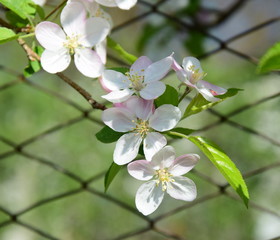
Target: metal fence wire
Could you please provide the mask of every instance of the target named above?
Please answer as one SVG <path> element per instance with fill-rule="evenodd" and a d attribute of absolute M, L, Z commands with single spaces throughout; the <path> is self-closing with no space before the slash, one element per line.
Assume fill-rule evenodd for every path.
<path fill-rule="evenodd" d="M 100 119 L 100 110 L 93 108 L 57 77 L 41 72 L 27 79 L 18 71 L 4 64 L 18 55 L 13 53 L 9 57 L 2 44 L 2 58 L 0 89 L 1 108 L 0 147 L 0 238 L 10 240 L 35 239 L 101 239 L 275 239 L 280 239 L 279 186 L 279 162 L 280 139 L 277 133 L 279 122 L 279 109 L 275 109 L 280 100 L 279 77 L 276 72 L 262 77 L 255 75 L 256 79 L 241 85 L 245 92 L 229 101 L 232 107 L 228 110 L 226 101 L 223 106 L 206 111 L 205 124 L 199 131 L 199 135 L 222 135 L 229 129 L 230 136 L 225 136 L 217 139 L 240 168 L 252 194 L 249 209 L 245 208 L 238 197 L 216 172 L 209 174 L 210 164 L 192 171 L 190 176 L 198 185 L 199 196 L 195 201 L 187 203 L 168 199 L 153 217 L 146 217 L 139 213 L 134 206 L 134 197 L 135 189 L 125 170 L 121 172 L 122 177 L 117 178 L 106 194 L 101 187 L 105 172 L 112 160 L 113 145 L 107 145 L 105 150 L 101 151 L 102 146 L 94 138 L 94 131 L 88 133 L 93 126 L 98 131 L 102 126 Z M 126 16 L 126 20 L 116 25 L 112 31 L 113 36 L 119 36 L 128 28 L 139 28 L 139 25 L 154 16 L 167 20 L 173 28 L 175 38 L 187 36 L 194 33 L 212 46 L 197 56 L 200 60 L 214 58 L 221 54 L 229 55 L 228 65 L 243 64 L 254 73 L 259 58 L 271 44 L 279 39 L 279 25 L 280 15 L 273 13 L 273 9 L 279 10 L 279 1 L 248 1 L 244 0 L 228 1 L 220 1 L 221 9 L 200 6 L 198 11 L 185 18 L 181 15 L 168 12 L 163 5 L 174 1 L 157 1 L 139 0 L 135 9 Z M 255 22 L 247 23 L 250 27 L 243 29 L 244 14 L 252 14 Z M 109 60 L 114 64 L 125 64 L 117 57 L 109 53 Z M 231 36 L 218 37 L 222 28 L 232 32 Z M 235 79 L 247 77 L 242 75 L 243 67 L 240 71 L 233 73 Z M 71 153 L 77 158 L 71 168 L 66 158 L 73 159 Z M 256 126 L 247 119 L 249 115 L 260 124 Z M 214 70 L 225 71 L 224 62 Z M 239 49 L 235 42 L 247 40 Z M 67 186 L 62 188 L 59 182 L 66 180 Z M 93 83 L 83 79 L 91 90 Z M 236 25 L 231 25 L 234 18 L 240 18 Z M 266 234 L 255 233 L 263 227 Z M 90 153 L 78 158 L 85 149 Z M 20 52 L 16 43 L 11 43 L 13 48 Z M 261 160 L 251 159 L 250 156 L 259 156 Z M 207 224 L 213 228 L 213 233 L 208 229 Z M 247 53 L 254 47 L 254 54 Z M 41 193 L 34 196 L 34 191 Z M 263 41 L 268 35 L 272 37 Z M 15 114 L 15 109 L 21 113 Z M 232 156 L 230 152 L 238 153 Z M 74 74 L 73 79 L 79 77 Z M 84 175 L 82 168 L 86 168 Z M 218 83 L 222 86 L 223 80 Z M 8 125 L 10 130 L 5 129 Z M 51 137 L 58 134 L 56 138 Z M 242 98 L 242 102 L 237 99 Z"/>

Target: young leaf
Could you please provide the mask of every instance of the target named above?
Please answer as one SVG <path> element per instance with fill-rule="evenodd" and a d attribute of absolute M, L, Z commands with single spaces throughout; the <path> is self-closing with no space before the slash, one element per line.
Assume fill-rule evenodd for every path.
<path fill-rule="evenodd" d="M 169 85 L 166 85 L 166 89 L 164 93 L 159 97 L 155 100 L 155 103 L 157 107 L 158 107 L 164 104 L 171 104 L 175 106 L 178 106 L 179 103 L 178 98 L 178 93 L 176 89 Z"/>
<path fill-rule="evenodd" d="M 221 173 L 232 187 L 238 194 L 243 201 L 247 208 L 248 207 L 249 195 L 247 187 L 245 182 L 240 172 L 236 166 L 226 154 L 215 144 L 205 138 L 197 136 L 187 136 L 183 134 L 172 132 L 170 130 L 170 134 L 174 134 L 176 136 L 188 139 L 196 145 L 208 158 Z"/>
<path fill-rule="evenodd" d="M 257 72 L 259 73 L 263 73 L 275 70 L 280 70 L 280 42 L 278 42 L 268 50 L 260 60 L 258 65 Z"/>
<path fill-rule="evenodd" d="M 109 48 L 113 49 L 121 58 L 127 62 L 127 63 L 132 64 L 137 60 L 137 57 L 127 52 L 117 43 L 112 39 L 111 38 L 107 38 L 107 43 Z"/>
<path fill-rule="evenodd" d="M 105 192 L 107 191 L 110 185 L 115 177 L 121 169 L 122 167 L 122 165 L 118 165 L 113 162 L 110 167 L 106 173 L 104 181 L 104 184 Z"/>
<path fill-rule="evenodd" d="M 17 15 L 17 14 L 12 11 L 7 11 L 6 14 L 6 18 L 12 26 L 19 28 L 22 28 L 26 26 L 29 22 L 27 19 L 23 19 Z"/>
<path fill-rule="evenodd" d="M 41 69 L 41 65 L 39 61 L 35 60 L 29 60 L 29 62 L 28 66 L 26 66 L 23 73 L 25 77 L 28 77 L 39 71 Z M 41 55 L 44 50 L 43 48 L 39 46 L 35 46 L 33 49 L 34 52 L 37 53 L 40 57 Z"/>
<path fill-rule="evenodd" d="M 185 128 L 180 127 L 172 129 L 173 130 L 170 132 L 175 132 L 180 134 L 189 135 L 194 132 L 196 131 L 196 130 Z M 164 133 L 173 138 L 181 138 L 181 136 L 177 136 L 173 134 L 169 134 L 171 133 L 168 131 Z"/>
<path fill-rule="evenodd" d="M 36 6 L 33 2 L 32 0 L 0 0 L 0 4 L 1 3 L 19 16 L 23 19 L 27 19 L 29 17 L 27 16 L 34 15 L 36 12 Z"/>
<path fill-rule="evenodd" d="M 238 92 L 242 90 L 243 89 L 241 89 L 229 88 L 226 93 L 222 95 L 214 96 L 221 99 L 220 100 L 215 102 L 210 102 L 205 99 L 201 94 L 199 94 L 195 97 L 192 100 L 189 104 L 185 111 L 185 112 L 182 118 L 183 119 L 191 115 L 196 114 L 211 107 L 212 107 L 230 97 L 235 96 Z"/>
<path fill-rule="evenodd" d="M 0 44 L 2 44 L 6 42 L 11 41 L 17 38 L 19 36 L 17 35 L 13 32 L 13 31 L 9 29 L 4 27 L 0 27 Z"/>
<path fill-rule="evenodd" d="M 98 140 L 103 143 L 112 143 L 118 140 L 124 133 L 118 132 L 116 132 L 109 127 L 107 126 L 105 126 L 95 135 Z"/>

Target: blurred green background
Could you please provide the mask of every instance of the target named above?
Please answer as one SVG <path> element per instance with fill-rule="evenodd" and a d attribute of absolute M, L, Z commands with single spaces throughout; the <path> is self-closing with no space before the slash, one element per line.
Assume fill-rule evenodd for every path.
<path fill-rule="evenodd" d="M 232 159 L 245 176 L 251 197 L 251 204 L 247 210 L 232 190 L 227 188 L 228 195 L 215 196 L 219 189 L 213 182 L 222 185 L 226 181 L 209 161 L 195 146 L 185 140 L 179 140 L 172 143 L 179 155 L 186 153 L 198 153 L 202 157 L 195 170 L 187 175 L 197 183 L 199 204 L 191 205 L 166 197 L 158 210 L 149 217 L 153 219 L 166 213 L 166 216 L 156 223 L 156 230 L 142 231 L 147 225 L 146 221 L 137 215 L 121 206 L 115 201 L 120 201 L 134 209 L 135 192 L 142 183 L 129 176 L 124 168 L 116 178 L 105 195 L 103 185 L 104 173 L 110 165 L 115 144 L 103 144 L 97 141 L 95 135 L 103 126 L 100 121 L 101 111 L 97 110 L 92 111 L 85 100 L 56 76 L 40 71 L 32 76 L 25 82 L 18 77 L 27 64 L 27 59 L 21 47 L 14 41 L 0 46 L 0 191 L 0 240 L 35 240 L 48 239 L 83 240 L 127 239 L 134 240 L 164 239 L 225 240 L 257 240 L 280 239 L 280 180 L 279 176 L 280 124 L 279 97 L 251 106 L 247 110 L 233 116 L 228 120 L 198 134 L 209 138 L 218 144 Z M 157 8 L 153 8 L 158 1 L 141 1 L 129 12 L 116 9 L 109 9 L 116 27 L 111 36 L 128 51 L 138 56 L 145 55 L 156 61 L 174 52 L 174 56 L 179 63 L 186 56 L 201 56 L 202 66 L 207 74 L 206 80 L 226 88 L 241 88 L 245 90 L 213 109 L 221 114 L 225 115 L 243 106 L 249 105 L 280 92 L 279 75 L 275 73 L 267 75 L 257 75 L 254 61 L 259 59 L 271 45 L 280 39 L 280 23 L 275 21 L 224 45 L 221 50 L 215 50 L 221 46 L 213 37 L 225 41 L 257 25 L 279 17 L 280 2 L 276 0 L 235 1 L 231 0 L 196 1 L 174 0 L 165 1 Z M 64 73 L 91 93 L 97 101 L 104 102 L 100 96 L 104 94 L 97 80 L 84 77 L 72 65 Z M 202 129 L 220 119 L 208 110 L 180 122 L 180 126 L 196 129 Z M 118 56 L 109 51 L 108 67 L 127 66 L 117 60 Z M 176 88 L 180 83 L 172 72 L 165 81 Z M 11 214 L 17 214 L 39 202 L 41 204 L 21 214 L 16 221 L 9 222 Z M 237 1 L 240 5 L 218 23 L 219 15 L 228 11 Z M 78 181 L 88 181 L 91 191 L 82 190 Z M 48 13 L 56 5 L 55 1 L 51 1 L 45 8 Z M 191 30 L 184 27 L 177 20 L 196 26 Z M 66 193 L 65 195 L 51 201 L 47 199 Z M 179 106 L 183 109 L 188 103 L 187 99 Z M 181 206 L 175 214 L 167 214 Z M 34 231 L 33 227 L 50 235 Z M 264 167 L 268 169 L 252 172 Z M 13 145 L 23 147 L 15 149 Z"/>

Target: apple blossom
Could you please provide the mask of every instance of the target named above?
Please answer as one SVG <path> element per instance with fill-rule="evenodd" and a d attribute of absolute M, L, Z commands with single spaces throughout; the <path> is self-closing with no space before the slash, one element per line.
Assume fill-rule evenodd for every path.
<path fill-rule="evenodd" d="M 146 100 L 150 100 L 155 99 L 164 93 L 166 87 L 164 83 L 159 81 L 170 71 L 171 67 L 174 60 L 172 56 L 169 56 L 154 63 L 146 56 L 141 56 L 143 57 L 138 58 L 131 67 L 129 72 L 125 74 L 112 70 L 105 70 L 102 75 L 102 80 L 105 87 L 112 91 L 106 95 L 102 96 L 104 98 L 109 101 L 114 103 L 121 102 L 126 100 L 135 93 L 139 95 Z"/>
<path fill-rule="evenodd" d="M 143 147 L 145 156 L 148 161 L 152 158 L 153 155 L 166 145 L 167 141 L 165 137 L 161 134 L 159 132 L 167 131 L 175 127 L 181 117 L 181 113 L 180 109 L 172 105 L 168 104 L 163 105 L 156 109 L 154 109 L 153 101 L 139 98 L 134 95 L 125 102 L 115 107 L 105 110 L 102 115 L 102 119 L 104 123 L 115 131 L 126 133 L 119 138 L 116 144 L 113 157 L 116 164 L 123 165 L 133 160 L 137 156 L 140 146 L 143 140 Z"/>
<path fill-rule="evenodd" d="M 101 5 L 103 5 L 107 7 L 119 7 L 119 8 L 124 10 L 128 10 L 134 6 L 137 2 L 137 0 L 94 0 Z"/>
<path fill-rule="evenodd" d="M 68 3 L 72 3 L 75 2 L 82 3 L 84 6 L 88 14 L 88 17 L 99 17 L 105 19 L 110 25 L 110 30 L 111 30 L 113 26 L 113 22 L 111 16 L 100 7 L 98 3 L 97 3 L 93 0 L 68 0 L 67 4 Z M 99 43 L 96 44 L 95 47 L 94 46 L 96 52 L 99 56 L 104 64 L 106 63 L 106 57 L 107 53 L 106 49 L 107 45 L 107 41 L 105 37 L 105 39 Z"/>
<path fill-rule="evenodd" d="M 195 183 L 187 177 L 182 176 L 192 169 L 200 158 L 197 154 L 186 154 L 176 158 L 174 148 L 170 146 L 165 146 L 152 157 L 151 161 L 143 160 L 138 160 L 128 164 L 128 171 L 131 176 L 139 180 L 151 180 L 141 185 L 136 194 L 135 202 L 138 210 L 145 215 L 148 215 L 154 212 L 160 205 L 164 197 L 165 192 L 175 199 L 187 201 L 191 201 L 195 199 L 197 194 Z"/>
<path fill-rule="evenodd" d="M 193 88 L 197 90 L 207 101 L 214 102 L 220 100 L 220 99 L 215 97 L 215 96 L 224 94 L 227 90 L 225 89 L 212 84 L 206 81 L 202 80 L 206 75 L 206 74 L 202 69 L 199 60 L 193 57 L 187 57 L 183 59 L 183 63 L 182 64 L 183 68 L 176 62 L 174 60 L 173 68 L 176 72 L 179 79 L 181 81 L 191 88 Z"/>
<path fill-rule="evenodd" d="M 105 20 L 98 17 L 86 18 L 86 11 L 82 3 L 70 3 L 65 6 L 61 13 L 61 22 L 63 29 L 58 25 L 54 23 L 46 21 L 42 22 L 36 26 L 35 33 L 36 37 L 39 42 L 45 49 L 41 57 L 41 63 L 44 70 L 51 73 L 55 73 L 63 71 L 69 66 L 71 59 L 71 55 L 74 55 L 74 61 L 76 66 L 81 73 L 88 77 L 92 77 L 94 78 L 100 76 L 103 71 L 104 66 L 99 56 L 91 48 L 105 39 L 110 29 L 109 23 Z"/>

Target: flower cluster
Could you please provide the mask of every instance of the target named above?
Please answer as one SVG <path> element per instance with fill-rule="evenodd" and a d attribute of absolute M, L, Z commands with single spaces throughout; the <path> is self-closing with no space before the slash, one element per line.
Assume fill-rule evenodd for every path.
<path fill-rule="evenodd" d="M 113 24 L 111 17 L 99 6 L 116 7 L 127 10 L 134 6 L 138 0 L 69 0 L 60 15 L 61 28 L 58 24 L 47 21 L 39 23 L 36 27 L 35 34 L 38 41 L 45 49 L 41 57 L 41 62 L 43 69 L 50 73 L 55 73 L 63 71 L 69 66 L 72 57 L 77 68 L 83 75 L 93 78 L 100 77 L 100 81 L 107 94 L 101 97 L 113 103 L 113 107 L 106 109 L 102 115 L 103 123 L 114 131 L 124 134 L 117 141 L 113 156 L 114 162 L 119 165 L 128 164 L 128 171 L 130 175 L 139 180 L 150 180 L 139 187 L 136 196 L 136 208 L 145 215 L 150 214 L 156 210 L 162 201 L 165 192 L 175 199 L 190 201 L 196 199 L 196 186 L 191 180 L 183 176 L 195 166 L 199 158 L 197 154 L 187 154 L 176 158 L 174 148 L 167 145 L 167 139 L 164 134 L 175 127 L 181 119 L 182 113 L 178 106 L 168 104 L 156 105 L 154 101 L 166 91 L 166 85 L 162 81 L 170 71 L 174 70 L 180 81 L 190 90 L 194 89 L 204 97 L 207 101 L 214 102 L 218 100 L 217 96 L 226 93 L 225 89 L 211 84 L 203 80 L 206 75 L 203 71 L 198 59 L 191 57 L 184 58 L 181 66 L 175 61 L 173 54 L 153 63 L 147 56 L 139 57 L 125 73 L 105 68 L 106 60 L 106 39 L 109 34 Z M 139 153 L 141 148 L 146 159 L 133 161 Z"/>

